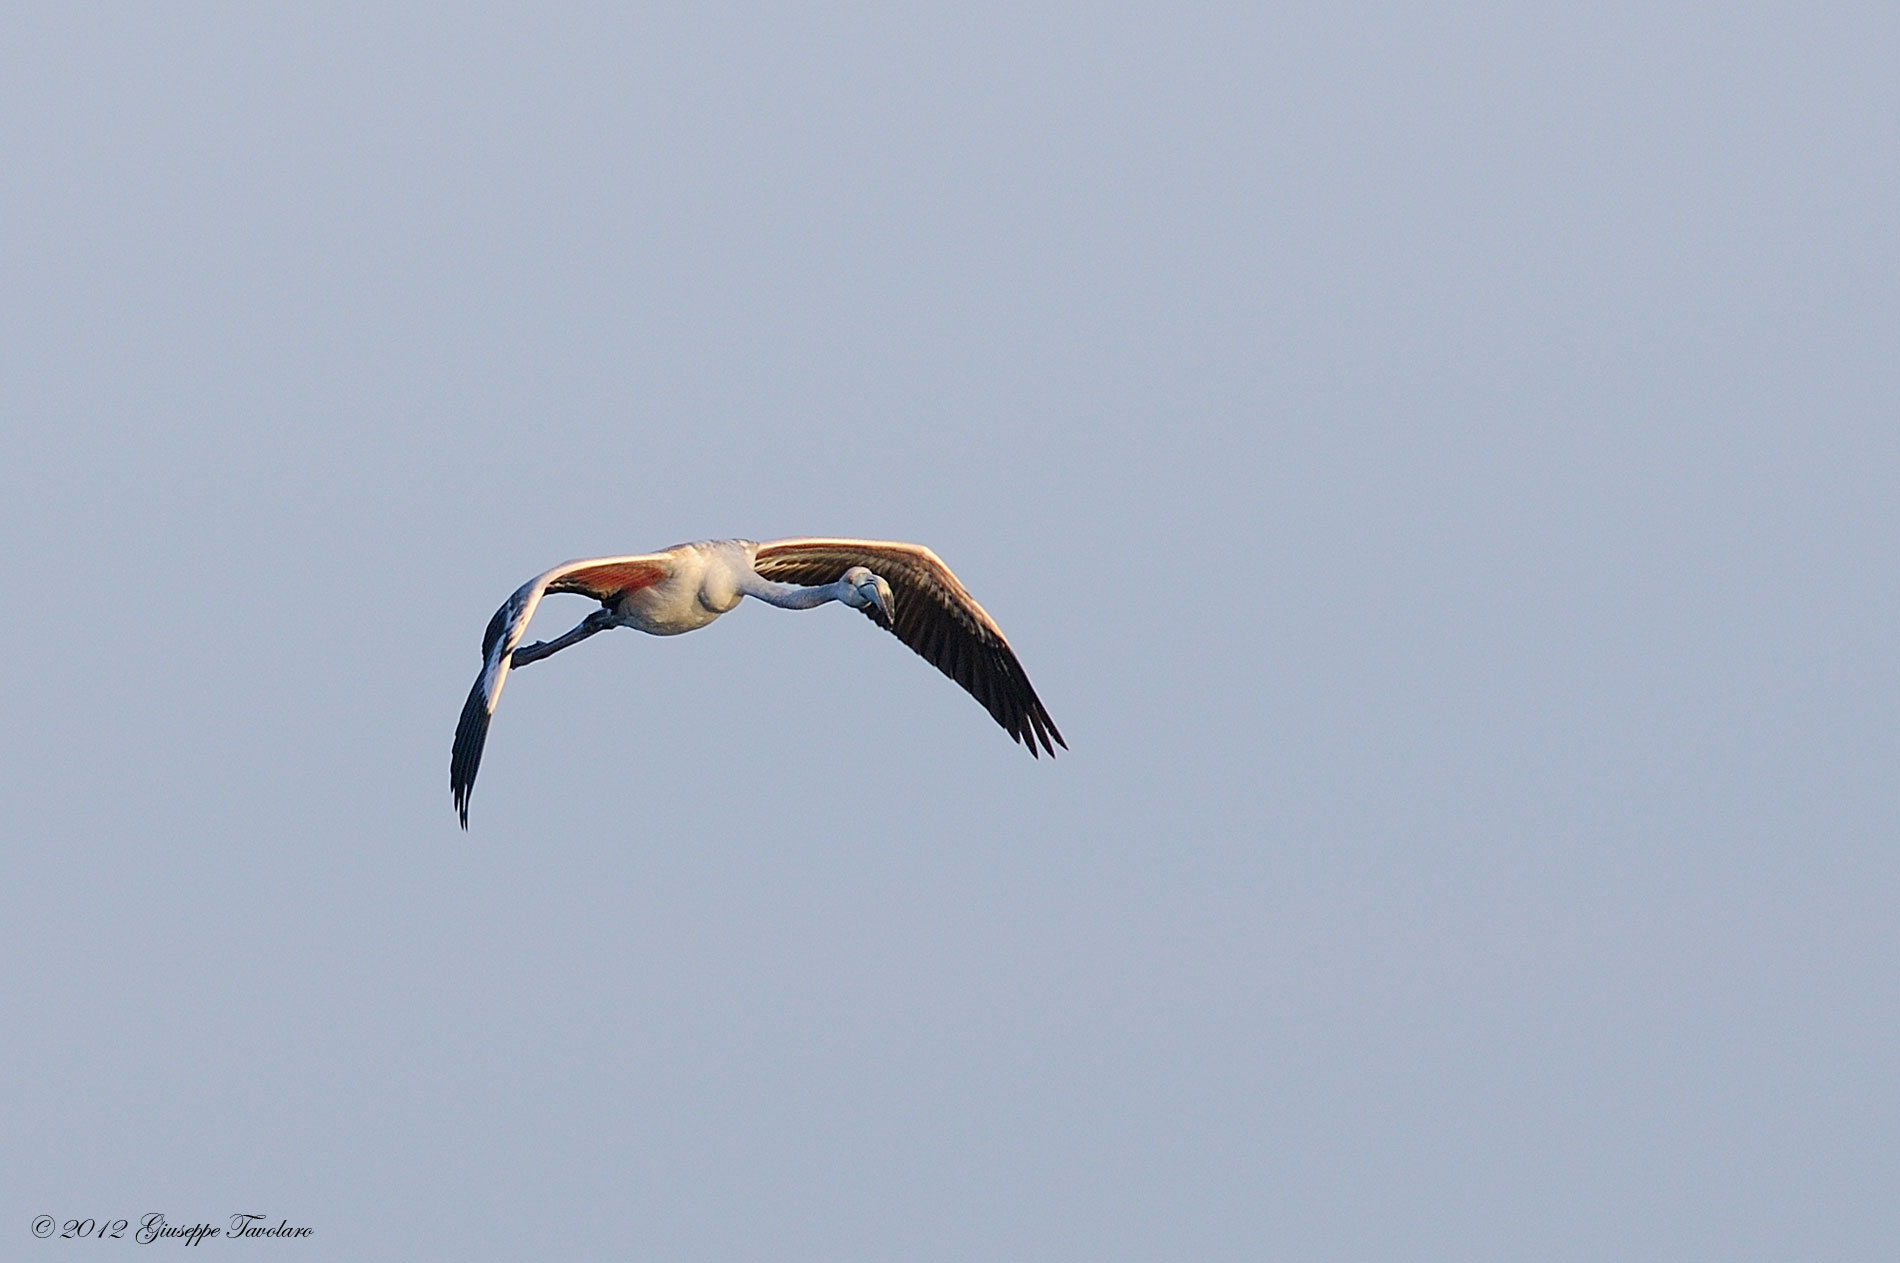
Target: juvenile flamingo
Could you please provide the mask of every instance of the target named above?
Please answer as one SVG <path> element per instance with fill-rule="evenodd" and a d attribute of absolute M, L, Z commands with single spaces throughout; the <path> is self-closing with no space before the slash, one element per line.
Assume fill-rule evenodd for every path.
<path fill-rule="evenodd" d="M 749 596 L 789 609 L 809 609 L 835 600 L 860 610 L 973 695 L 1008 733 L 1034 755 L 1066 745 L 998 626 L 930 549 L 911 543 L 802 537 L 762 544 L 736 539 L 687 543 L 653 554 L 568 561 L 521 586 L 491 618 L 483 639 L 484 664 L 463 709 L 454 739 L 451 764 L 451 793 L 463 828 L 491 717 L 511 668 L 529 665 L 608 628 L 628 627 L 656 635 L 674 635 L 702 628 Z M 553 641 L 518 645 L 541 599 L 549 593 L 576 593 L 599 600 L 601 607 Z"/>

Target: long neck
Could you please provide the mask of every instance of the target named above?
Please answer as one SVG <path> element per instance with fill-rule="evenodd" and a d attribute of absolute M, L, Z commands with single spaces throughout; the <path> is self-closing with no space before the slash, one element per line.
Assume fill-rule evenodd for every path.
<path fill-rule="evenodd" d="M 831 584 L 811 586 L 776 582 L 749 572 L 738 583 L 739 592 L 782 608 L 793 609 L 807 609 L 835 601 L 850 603 L 850 599 L 855 593 L 850 584 L 841 579 Z"/>

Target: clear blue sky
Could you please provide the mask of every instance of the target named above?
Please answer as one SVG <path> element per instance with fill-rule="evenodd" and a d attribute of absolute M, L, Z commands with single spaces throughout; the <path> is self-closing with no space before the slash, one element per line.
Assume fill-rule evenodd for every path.
<path fill-rule="evenodd" d="M 305 12 L 14 5 L 0 21 L 0 572 L 11 662 L 0 689 L 0 1256 L 49 1259 L 78 1247 L 31 1237 L 33 1216 L 284 1217 L 315 1235 L 268 1248 L 303 1259 L 1824 1259 L 1900 1253 L 1900 852 L 1896 852 L 1900 17 L 1880 5 L 604 6 L 522 12 L 377 4 Z M 448 745 L 490 613 L 520 582 L 556 561 L 717 535 L 911 538 L 936 548 L 1005 627 L 1072 749 L 1035 763 L 955 687 L 848 611 L 744 608 L 693 637 L 600 636 L 510 683 L 465 836 L 448 803 Z M 565 597 L 535 627 L 559 632 L 587 606 Z"/>

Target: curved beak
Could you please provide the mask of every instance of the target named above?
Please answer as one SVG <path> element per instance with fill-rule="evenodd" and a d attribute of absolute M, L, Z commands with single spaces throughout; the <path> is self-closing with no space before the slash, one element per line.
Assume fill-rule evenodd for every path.
<path fill-rule="evenodd" d="M 887 627 L 893 625 L 893 594 L 888 582 L 880 576 L 875 576 L 858 585 L 858 591 L 877 612 L 880 620 Z"/>

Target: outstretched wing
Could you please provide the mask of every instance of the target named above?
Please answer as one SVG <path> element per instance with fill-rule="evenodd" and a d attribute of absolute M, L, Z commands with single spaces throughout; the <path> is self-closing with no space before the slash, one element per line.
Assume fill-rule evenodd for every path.
<path fill-rule="evenodd" d="M 547 571 L 520 587 L 491 618 L 483 638 L 483 667 L 467 698 L 456 730 L 451 759 L 451 791 L 462 827 L 467 828 L 467 807 L 481 759 L 489 724 L 509 672 L 512 658 L 542 597 L 549 593 L 578 593 L 609 603 L 622 593 L 654 583 L 667 576 L 669 557 L 665 554 L 570 561 Z"/>
<path fill-rule="evenodd" d="M 1038 747 L 1054 756 L 1056 745 L 1067 746 L 997 624 L 967 591 L 947 566 L 929 548 L 901 542 L 809 538 L 783 540 L 759 545 L 755 557 L 755 572 L 767 579 L 810 586 L 835 583 L 850 566 L 863 565 L 885 579 L 893 588 L 894 619 L 888 630 L 976 698 L 1013 738 L 1039 757 Z M 866 609 L 867 617 L 884 626 L 874 610 Z"/>

